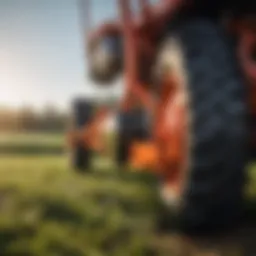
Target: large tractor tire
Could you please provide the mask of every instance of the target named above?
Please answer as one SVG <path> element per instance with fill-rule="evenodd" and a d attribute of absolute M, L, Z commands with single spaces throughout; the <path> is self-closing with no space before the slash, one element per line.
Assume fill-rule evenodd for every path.
<path fill-rule="evenodd" d="M 71 155 L 72 167 L 76 170 L 80 172 L 84 172 L 89 170 L 91 164 L 92 152 L 89 148 L 86 147 L 82 141 L 77 141 L 74 146 L 73 144 Z M 73 106 L 73 125 L 75 129 L 80 129 L 84 127 L 91 120 L 93 108 L 91 103 L 83 99 L 78 99 L 74 101 Z"/>
<path fill-rule="evenodd" d="M 189 117 L 188 133 L 189 133 L 188 161 L 183 189 L 178 198 L 179 206 L 177 210 L 182 230 L 190 232 L 208 231 L 232 224 L 241 216 L 243 205 L 243 191 L 245 183 L 245 167 L 247 159 L 247 117 L 245 85 L 238 64 L 235 53 L 235 43 L 221 26 L 213 21 L 203 18 L 190 18 L 171 29 L 170 34 L 165 40 L 160 52 L 157 67 L 157 71 L 159 76 L 165 72 L 171 72 L 182 77 L 183 84 L 188 98 L 188 105 L 187 109 Z"/>

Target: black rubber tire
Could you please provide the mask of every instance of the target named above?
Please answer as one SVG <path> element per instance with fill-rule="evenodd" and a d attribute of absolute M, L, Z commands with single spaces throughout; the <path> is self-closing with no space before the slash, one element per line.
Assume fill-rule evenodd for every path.
<path fill-rule="evenodd" d="M 73 169 L 79 172 L 87 172 L 89 171 L 91 166 L 91 162 L 92 152 L 88 149 L 82 145 L 76 144 L 73 149 L 72 156 L 72 163 Z"/>
<path fill-rule="evenodd" d="M 235 42 L 229 37 L 221 26 L 213 21 L 196 17 L 185 21 L 176 26 L 165 41 L 165 46 L 175 41 L 179 45 L 183 66 L 184 75 L 187 79 L 186 88 L 189 99 L 189 110 L 191 118 L 189 127 L 191 142 L 189 152 L 190 159 L 185 188 L 181 196 L 181 204 L 178 212 L 182 231 L 195 232 L 215 230 L 227 225 L 232 225 L 241 215 L 243 207 L 243 191 L 245 183 L 245 167 L 247 160 L 247 114 L 245 85 L 238 64 L 235 53 Z M 168 72 L 168 68 L 159 65 L 160 71 Z M 170 52 L 172 48 L 170 44 L 168 48 L 163 47 L 162 56 L 166 48 Z"/>
<path fill-rule="evenodd" d="M 145 130 L 141 129 L 136 131 L 119 133 L 118 136 L 117 141 L 116 156 L 116 160 L 118 165 L 123 166 L 127 164 L 129 162 L 130 150 L 131 147 L 134 142 L 142 142 L 148 139 L 149 138 L 148 134 Z"/>
<path fill-rule="evenodd" d="M 128 134 L 123 132 L 119 132 L 117 138 L 116 156 L 116 161 L 119 166 L 123 166 L 127 164 L 129 156 L 129 150 L 131 143 L 131 139 L 129 135 L 128 137 Z"/>
<path fill-rule="evenodd" d="M 144 141 L 148 139 L 149 137 L 149 128 L 146 123 L 146 119 L 145 112 L 143 111 L 131 111 L 133 112 L 125 113 L 120 113 L 118 118 L 119 128 L 117 134 L 116 160 L 117 164 L 121 166 L 123 166 L 127 164 L 129 160 L 129 156 L 131 145 L 136 141 Z"/>
<path fill-rule="evenodd" d="M 81 172 L 85 172 L 89 171 L 91 165 L 92 151 L 84 146 L 81 142 L 77 142 L 72 148 L 71 157 L 72 166 L 76 171 Z M 84 99 L 76 99 L 73 104 L 73 124 L 75 129 L 78 129 L 83 127 L 91 120 L 93 112 L 93 108 L 92 104 Z"/>

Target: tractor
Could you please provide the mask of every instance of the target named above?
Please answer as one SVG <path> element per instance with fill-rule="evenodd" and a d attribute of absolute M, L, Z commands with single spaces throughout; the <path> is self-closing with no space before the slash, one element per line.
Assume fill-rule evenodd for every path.
<path fill-rule="evenodd" d="M 247 0 L 230 1 L 178 0 L 160 0 L 153 4 L 145 0 L 138 0 L 140 10 L 134 14 L 130 0 L 118 0 L 120 18 L 113 22 L 107 22 L 90 33 L 86 46 L 88 54 L 89 72 L 91 78 L 104 86 L 111 84 L 119 74 L 123 73 L 126 92 L 119 107 L 122 113 L 127 113 L 139 102 L 146 112 L 148 136 L 145 140 L 135 141 L 129 147 L 129 162 L 134 168 L 151 171 L 160 181 L 160 194 L 165 204 L 176 209 L 183 224 L 187 229 L 212 229 L 236 222 L 243 215 L 244 191 L 247 177 L 246 166 L 253 159 L 256 147 L 256 2 Z M 105 109 L 96 113 L 88 125 L 73 134 L 74 141 L 81 141 L 89 148 L 99 140 L 98 132 L 102 118 L 106 117 L 111 110 Z"/>

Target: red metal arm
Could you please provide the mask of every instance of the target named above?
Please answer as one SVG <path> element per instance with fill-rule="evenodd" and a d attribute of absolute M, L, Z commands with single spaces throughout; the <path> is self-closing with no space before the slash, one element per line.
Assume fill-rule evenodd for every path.
<path fill-rule="evenodd" d="M 136 19 L 134 25 L 136 29 L 137 30 L 141 32 L 146 30 L 147 32 L 150 28 L 151 33 L 157 33 L 161 31 L 161 27 L 166 24 L 167 21 L 172 18 L 177 11 L 179 9 L 183 6 L 189 2 L 190 1 L 184 0 L 163 0 L 158 3 L 157 4 L 144 6 L 144 15 L 139 15 Z"/>
<path fill-rule="evenodd" d="M 123 33 L 124 37 L 125 71 L 126 92 L 121 106 L 122 109 L 126 109 L 130 107 L 131 103 L 133 97 L 139 98 L 142 104 L 148 109 L 152 111 L 154 107 L 154 100 L 151 94 L 145 89 L 140 85 L 138 80 L 137 75 L 136 57 L 138 48 L 137 47 L 136 34 L 140 29 L 144 29 L 148 23 L 162 23 L 172 15 L 172 12 L 176 11 L 181 5 L 184 2 L 181 0 L 165 0 L 156 5 L 150 7 L 147 5 L 145 0 L 140 0 L 140 4 L 144 11 L 147 7 L 147 15 L 143 15 L 138 19 L 134 23 L 132 12 L 128 0 L 121 0 L 119 1 L 122 20 L 120 24 L 120 22 L 105 24 L 98 30 L 93 34 L 91 38 L 94 38 L 103 34 L 119 33 Z M 98 123 L 96 120 L 99 118 L 96 113 L 95 122 Z M 107 117 L 109 113 L 105 113 L 105 117 Z"/>
<path fill-rule="evenodd" d="M 102 26 L 90 36 L 90 41 L 92 42 L 99 37 L 105 34 L 105 35 L 122 33 L 124 37 L 125 73 L 125 79 L 126 87 L 124 99 L 121 104 L 121 108 L 125 110 L 131 106 L 133 98 L 138 98 L 145 107 L 151 111 L 154 109 L 154 100 L 150 92 L 143 88 L 139 82 L 138 75 L 137 66 L 138 40 L 138 34 L 148 29 L 150 24 L 154 24 L 154 30 L 156 31 L 155 27 L 163 25 L 184 2 L 184 0 L 163 0 L 158 4 L 150 7 L 145 0 L 140 0 L 140 4 L 143 9 L 142 15 L 136 19 L 134 18 L 129 4 L 130 0 L 119 0 L 121 18 L 122 18 L 121 22 L 116 22 L 105 24 Z M 104 119 L 108 117 L 111 112 L 111 109 L 104 109 L 96 114 L 90 125 L 88 126 L 84 135 L 87 139 L 88 145 L 93 144 L 90 140 L 98 131 Z"/>
<path fill-rule="evenodd" d="M 148 27 L 149 24 L 162 25 L 166 22 L 167 19 L 171 18 L 176 11 L 188 1 L 182 0 L 162 0 L 159 4 L 149 5 L 146 0 L 140 0 L 140 5 L 142 10 L 142 14 L 135 18 L 131 21 L 132 23 L 133 29 L 139 30 L 143 30 Z M 115 21 L 114 22 L 110 22 L 103 25 L 90 35 L 90 40 L 94 39 L 105 34 L 118 33 L 124 33 L 125 27 L 124 22 Z M 128 7 L 129 0 L 120 0 L 120 8 L 123 4 Z M 129 11 L 130 7 L 126 10 Z"/>

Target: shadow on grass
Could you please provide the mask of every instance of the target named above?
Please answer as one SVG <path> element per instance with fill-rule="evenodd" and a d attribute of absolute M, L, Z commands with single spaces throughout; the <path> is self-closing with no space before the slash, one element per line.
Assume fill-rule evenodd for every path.
<path fill-rule="evenodd" d="M 101 181 L 111 180 L 127 182 L 135 183 L 139 183 L 151 186 L 152 185 L 156 185 L 156 182 L 157 178 L 155 175 L 145 172 L 135 172 L 128 170 L 124 170 L 120 168 L 113 168 L 113 172 L 112 170 L 111 172 L 98 169 L 96 171 L 92 169 L 88 171 L 87 170 L 81 171 L 77 171 L 77 173 L 81 175 L 81 177 L 85 177 L 88 175 L 91 177 L 97 178 L 98 181 L 103 180 Z"/>
<path fill-rule="evenodd" d="M 176 256 L 176 255 L 193 256 L 252 256 L 256 255 L 256 199 L 252 198 L 246 202 L 243 216 L 230 225 L 221 227 L 217 230 L 200 233 L 194 232 L 194 234 L 183 232 L 179 229 L 179 217 L 173 215 L 163 207 L 159 212 L 158 218 L 162 221 L 160 230 L 157 230 L 152 241 L 152 249 L 155 253 L 155 255 L 169 255 Z"/>
<path fill-rule="evenodd" d="M 84 218 L 84 217 L 80 209 L 74 205 L 70 204 L 69 204 L 63 200 L 60 200 L 48 198 L 41 198 L 43 199 L 39 199 L 44 209 L 43 212 L 42 216 L 42 220 L 47 221 L 52 221 L 65 222 L 70 223 L 77 226 L 83 224 Z"/>

